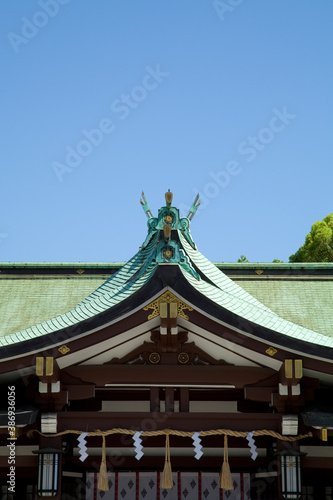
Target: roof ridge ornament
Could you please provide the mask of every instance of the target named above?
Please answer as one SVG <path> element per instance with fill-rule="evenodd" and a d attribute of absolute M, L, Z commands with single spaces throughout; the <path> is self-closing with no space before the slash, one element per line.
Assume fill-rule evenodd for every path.
<path fill-rule="evenodd" d="M 199 197 L 199 193 L 195 198 L 186 217 L 180 217 L 178 208 L 172 206 L 173 194 L 169 189 L 165 194 L 165 198 L 166 204 L 158 210 L 158 216 L 153 218 L 151 210 L 143 192 L 140 201 L 147 216 L 148 233 L 146 238 L 140 249 L 145 250 L 151 243 L 154 248 L 153 252 L 156 254 L 154 258 L 158 264 L 163 263 L 178 263 L 191 273 L 198 279 L 200 278 L 195 271 L 191 268 L 190 261 L 185 258 L 186 252 L 180 252 L 181 246 L 179 239 L 180 234 L 184 237 L 187 243 L 196 251 L 196 246 L 190 234 L 189 228 L 191 220 L 200 204 Z"/>
<path fill-rule="evenodd" d="M 191 221 L 196 212 L 198 208 L 201 203 L 199 199 L 199 193 L 198 193 L 195 198 L 186 217 L 187 218 Z"/>
<path fill-rule="evenodd" d="M 165 193 L 166 206 L 169 208 L 171 207 L 172 202 L 173 198 L 173 194 L 170 190 L 169 188 L 168 192 Z"/>
<path fill-rule="evenodd" d="M 149 205 L 143 191 L 142 190 L 142 195 L 143 201 L 140 197 L 140 202 L 142 206 L 142 207 L 146 214 L 148 218 L 148 219 L 153 217 L 153 215 Z"/>
<path fill-rule="evenodd" d="M 199 193 L 198 193 L 195 198 L 186 216 L 186 218 L 190 221 L 191 221 L 201 203 L 199 199 Z M 140 202 L 144 211 L 149 219 L 154 217 L 147 200 L 143 191 L 142 192 L 142 198 L 140 198 Z M 166 207 L 166 208 L 170 208 L 172 205 L 173 197 L 173 193 L 168 188 L 168 192 L 165 193 Z"/>

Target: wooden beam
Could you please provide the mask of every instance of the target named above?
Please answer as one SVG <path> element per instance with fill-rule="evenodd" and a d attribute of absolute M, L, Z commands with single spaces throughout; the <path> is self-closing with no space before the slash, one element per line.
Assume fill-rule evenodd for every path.
<path fill-rule="evenodd" d="M 66 385 L 65 387 L 68 391 L 68 399 L 71 400 L 78 400 L 94 398 L 95 396 L 95 385 L 83 384 L 81 385 Z"/>
<path fill-rule="evenodd" d="M 32 453 L 28 456 L 21 456 L 15 455 L 15 463 L 16 477 L 20 479 L 27 477 L 27 478 L 36 477 L 37 470 L 38 466 L 38 456 L 34 455 Z M 4 457 L 0 456 L 0 469 L 4 475 L 8 473 L 8 456 Z M 6 473 L 4 472 L 6 469 Z"/>
<path fill-rule="evenodd" d="M 94 431 L 95 429 L 108 430 L 113 428 L 140 429 L 142 425 L 146 426 L 148 419 L 152 424 L 155 429 L 163 429 L 167 428 L 188 431 L 208 430 L 222 428 L 241 431 L 248 431 L 258 429 L 267 429 L 281 432 L 281 414 L 275 413 L 270 414 L 262 413 L 227 413 L 223 414 L 215 413 L 203 413 L 199 412 L 191 413 L 161 413 L 155 412 L 151 413 L 141 412 L 134 413 L 128 412 L 60 412 L 58 415 L 58 432 L 69 429 L 80 430 L 88 432 Z M 145 426 L 142 430 L 146 430 Z"/>
<path fill-rule="evenodd" d="M 245 387 L 244 390 L 244 398 L 248 400 L 254 401 L 267 402 L 271 402 L 272 397 L 271 394 L 277 391 L 277 387 Z"/>
<path fill-rule="evenodd" d="M 106 401 L 110 400 L 129 401 L 129 400 L 134 401 L 148 401 L 150 398 L 150 388 L 146 388 L 140 389 L 122 388 L 121 390 L 117 389 L 107 388 L 109 389 L 99 388 L 95 388 L 95 398 L 97 398 Z"/>
<path fill-rule="evenodd" d="M 332 470 L 333 468 L 333 458 L 331 457 L 308 457 L 306 456 L 301 459 L 302 468 L 315 469 L 328 469 Z"/>
<path fill-rule="evenodd" d="M 270 407 L 268 402 L 260 401 L 243 400 L 239 400 L 238 402 L 237 400 L 237 410 L 243 413 L 263 413 L 268 412 Z"/>
<path fill-rule="evenodd" d="M 94 398 L 93 399 L 87 400 L 86 399 L 80 400 L 71 400 L 70 403 L 70 410 L 74 412 L 76 412 L 85 411 L 88 407 L 90 411 L 93 411 L 98 412 L 102 410 L 102 400 Z"/>
<path fill-rule="evenodd" d="M 89 369 L 83 365 L 67 367 L 64 372 L 85 382 L 93 383 L 100 387 L 111 385 L 118 386 L 128 385 L 129 386 L 148 386 L 157 385 L 161 387 L 174 386 L 172 387 L 183 386 L 229 386 L 242 389 L 245 385 L 254 384 L 273 375 L 275 371 L 269 368 L 253 367 L 226 366 L 222 365 L 208 366 L 195 366 L 193 365 L 173 366 L 171 371 L 169 366 L 149 365 L 89 365 Z"/>

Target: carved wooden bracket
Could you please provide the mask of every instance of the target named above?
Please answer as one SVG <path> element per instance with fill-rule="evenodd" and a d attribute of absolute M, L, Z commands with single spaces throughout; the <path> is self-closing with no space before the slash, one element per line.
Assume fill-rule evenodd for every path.
<path fill-rule="evenodd" d="M 184 365 L 231 365 L 223 360 L 214 358 L 198 347 L 196 346 L 195 342 L 187 342 L 188 338 L 188 332 L 183 331 L 175 335 L 169 333 L 161 335 L 159 331 L 152 331 L 151 336 L 152 342 L 145 342 L 140 346 L 133 350 L 122 358 L 114 358 L 105 364 L 152 364 L 173 365 L 177 364 Z"/>

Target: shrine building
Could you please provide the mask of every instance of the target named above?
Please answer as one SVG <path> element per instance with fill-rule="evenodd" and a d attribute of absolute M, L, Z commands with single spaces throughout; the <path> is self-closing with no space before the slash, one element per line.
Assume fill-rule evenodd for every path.
<path fill-rule="evenodd" d="M 0 500 L 35 500 L 49 498 L 60 500 L 232 500 L 333 499 L 333 263 L 276 264 L 254 263 L 212 263 L 200 253 L 190 232 L 190 224 L 199 204 L 197 196 L 186 217 L 180 217 L 170 192 L 166 192 L 164 205 L 155 217 L 144 195 L 141 204 L 148 218 L 148 233 L 137 254 L 125 263 L 0 263 Z"/>

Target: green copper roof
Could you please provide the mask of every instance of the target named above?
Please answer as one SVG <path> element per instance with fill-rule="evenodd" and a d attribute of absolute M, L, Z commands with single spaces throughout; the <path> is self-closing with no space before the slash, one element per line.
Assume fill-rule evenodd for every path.
<path fill-rule="evenodd" d="M 250 280 L 246 279 L 234 279 L 240 286 L 273 310 L 278 315 L 295 323 L 328 336 L 333 336 L 333 277 L 326 279 L 321 278 L 315 279 L 289 278 L 275 279 L 277 277 L 263 276 L 258 278 Z"/>
<path fill-rule="evenodd" d="M 47 320 L 55 316 L 65 313 L 73 308 L 105 281 L 109 277 L 108 275 L 96 276 L 85 275 L 80 276 L 77 274 L 73 276 L 63 275 L 48 275 L 38 276 L 30 275 L 0 276 L 0 312 L 1 316 L 0 329 L 0 336 L 11 334 Z"/>
<path fill-rule="evenodd" d="M 110 274 L 121 267 L 122 263 L 86 263 L 83 267 L 82 263 L 49 263 L 0 263 L 0 314 L 2 319 L 0 323 L 0 336 L 8 335 L 69 311 L 82 301 L 110 278 Z M 326 274 L 309 276 L 310 269 L 328 271 L 333 268 L 333 264 L 295 264 L 291 265 L 285 264 L 282 270 L 280 264 L 271 264 L 217 263 L 218 268 L 231 277 L 232 281 L 240 286 L 256 299 L 283 318 L 328 336 L 333 334 L 333 275 Z M 50 274 L 57 268 L 61 274 Z M 290 268 L 301 272 L 289 273 Z M 28 273 L 22 274 L 22 269 L 28 269 Z M 103 273 L 97 274 L 100 268 Z M 264 272 L 258 275 L 257 270 Z M 82 275 L 77 273 L 83 269 Z M 12 274 L 7 273 L 11 270 Z"/>
<path fill-rule="evenodd" d="M 240 264 L 220 263 L 216 267 L 198 251 L 189 231 L 190 222 L 198 206 L 196 198 L 186 218 L 180 218 L 178 209 L 171 206 L 172 194 L 167 192 L 167 204 L 159 210 L 158 217 L 154 217 L 144 196 L 143 208 L 148 217 L 148 235 L 139 252 L 129 261 L 123 265 L 106 263 L 5 263 L 0 265 L 0 345 L 6 345 L 54 332 L 96 315 L 118 304 L 140 289 L 150 278 L 158 265 L 178 265 L 187 281 L 209 299 L 239 316 L 287 336 L 327 346 L 333 347 L 333 274 L 309 275 L 314 270 L 325 271 L 333 269 L 333 264 L 286 264 L 244 263 Z M 230 278 L 226 274 L 236 270 L 237 274 Z"/>
<path fill-rule="evenodd" d="M 195 280 L 191 274 L 183 270 L 182 271 L 187 280 L 203 294 L 221 306 L 242 317 L 252 322 L 282 334 L 296 339 L 318 344 L 329 347 L 333 347 L 333 337 L 329 337 L 313 330 L 299 325 L 283 318 L 269 309 L 264 307 L 262 303 L 255 303 L 252 296 L 241 287 L 228 278 L 211 263 L 199 252 L 192 249 L 180 233 L 181 242 L 194 265 L 204 272 L 205 274 L 215 286 L 204 280 Z"/>
<path fill-rule="evenodd" d="M 63 313 L 17 332 L 6 335 L 0 338 L 0 345 L 8 345 L 44 335 L 78 323 L 110 308 L 124 300 L 140 288 L 144 284 L 148 281 L 156 266 L 150 263 L 150 256 L 153 248 L 156 243 L 157 236 L 155 236 L 144 250 L 140 251 L 128 262 L 93 292 L 84 299 L 77 305 L 67 312 Z M 36 304 L 39 298 L 36 297 Z"/>

